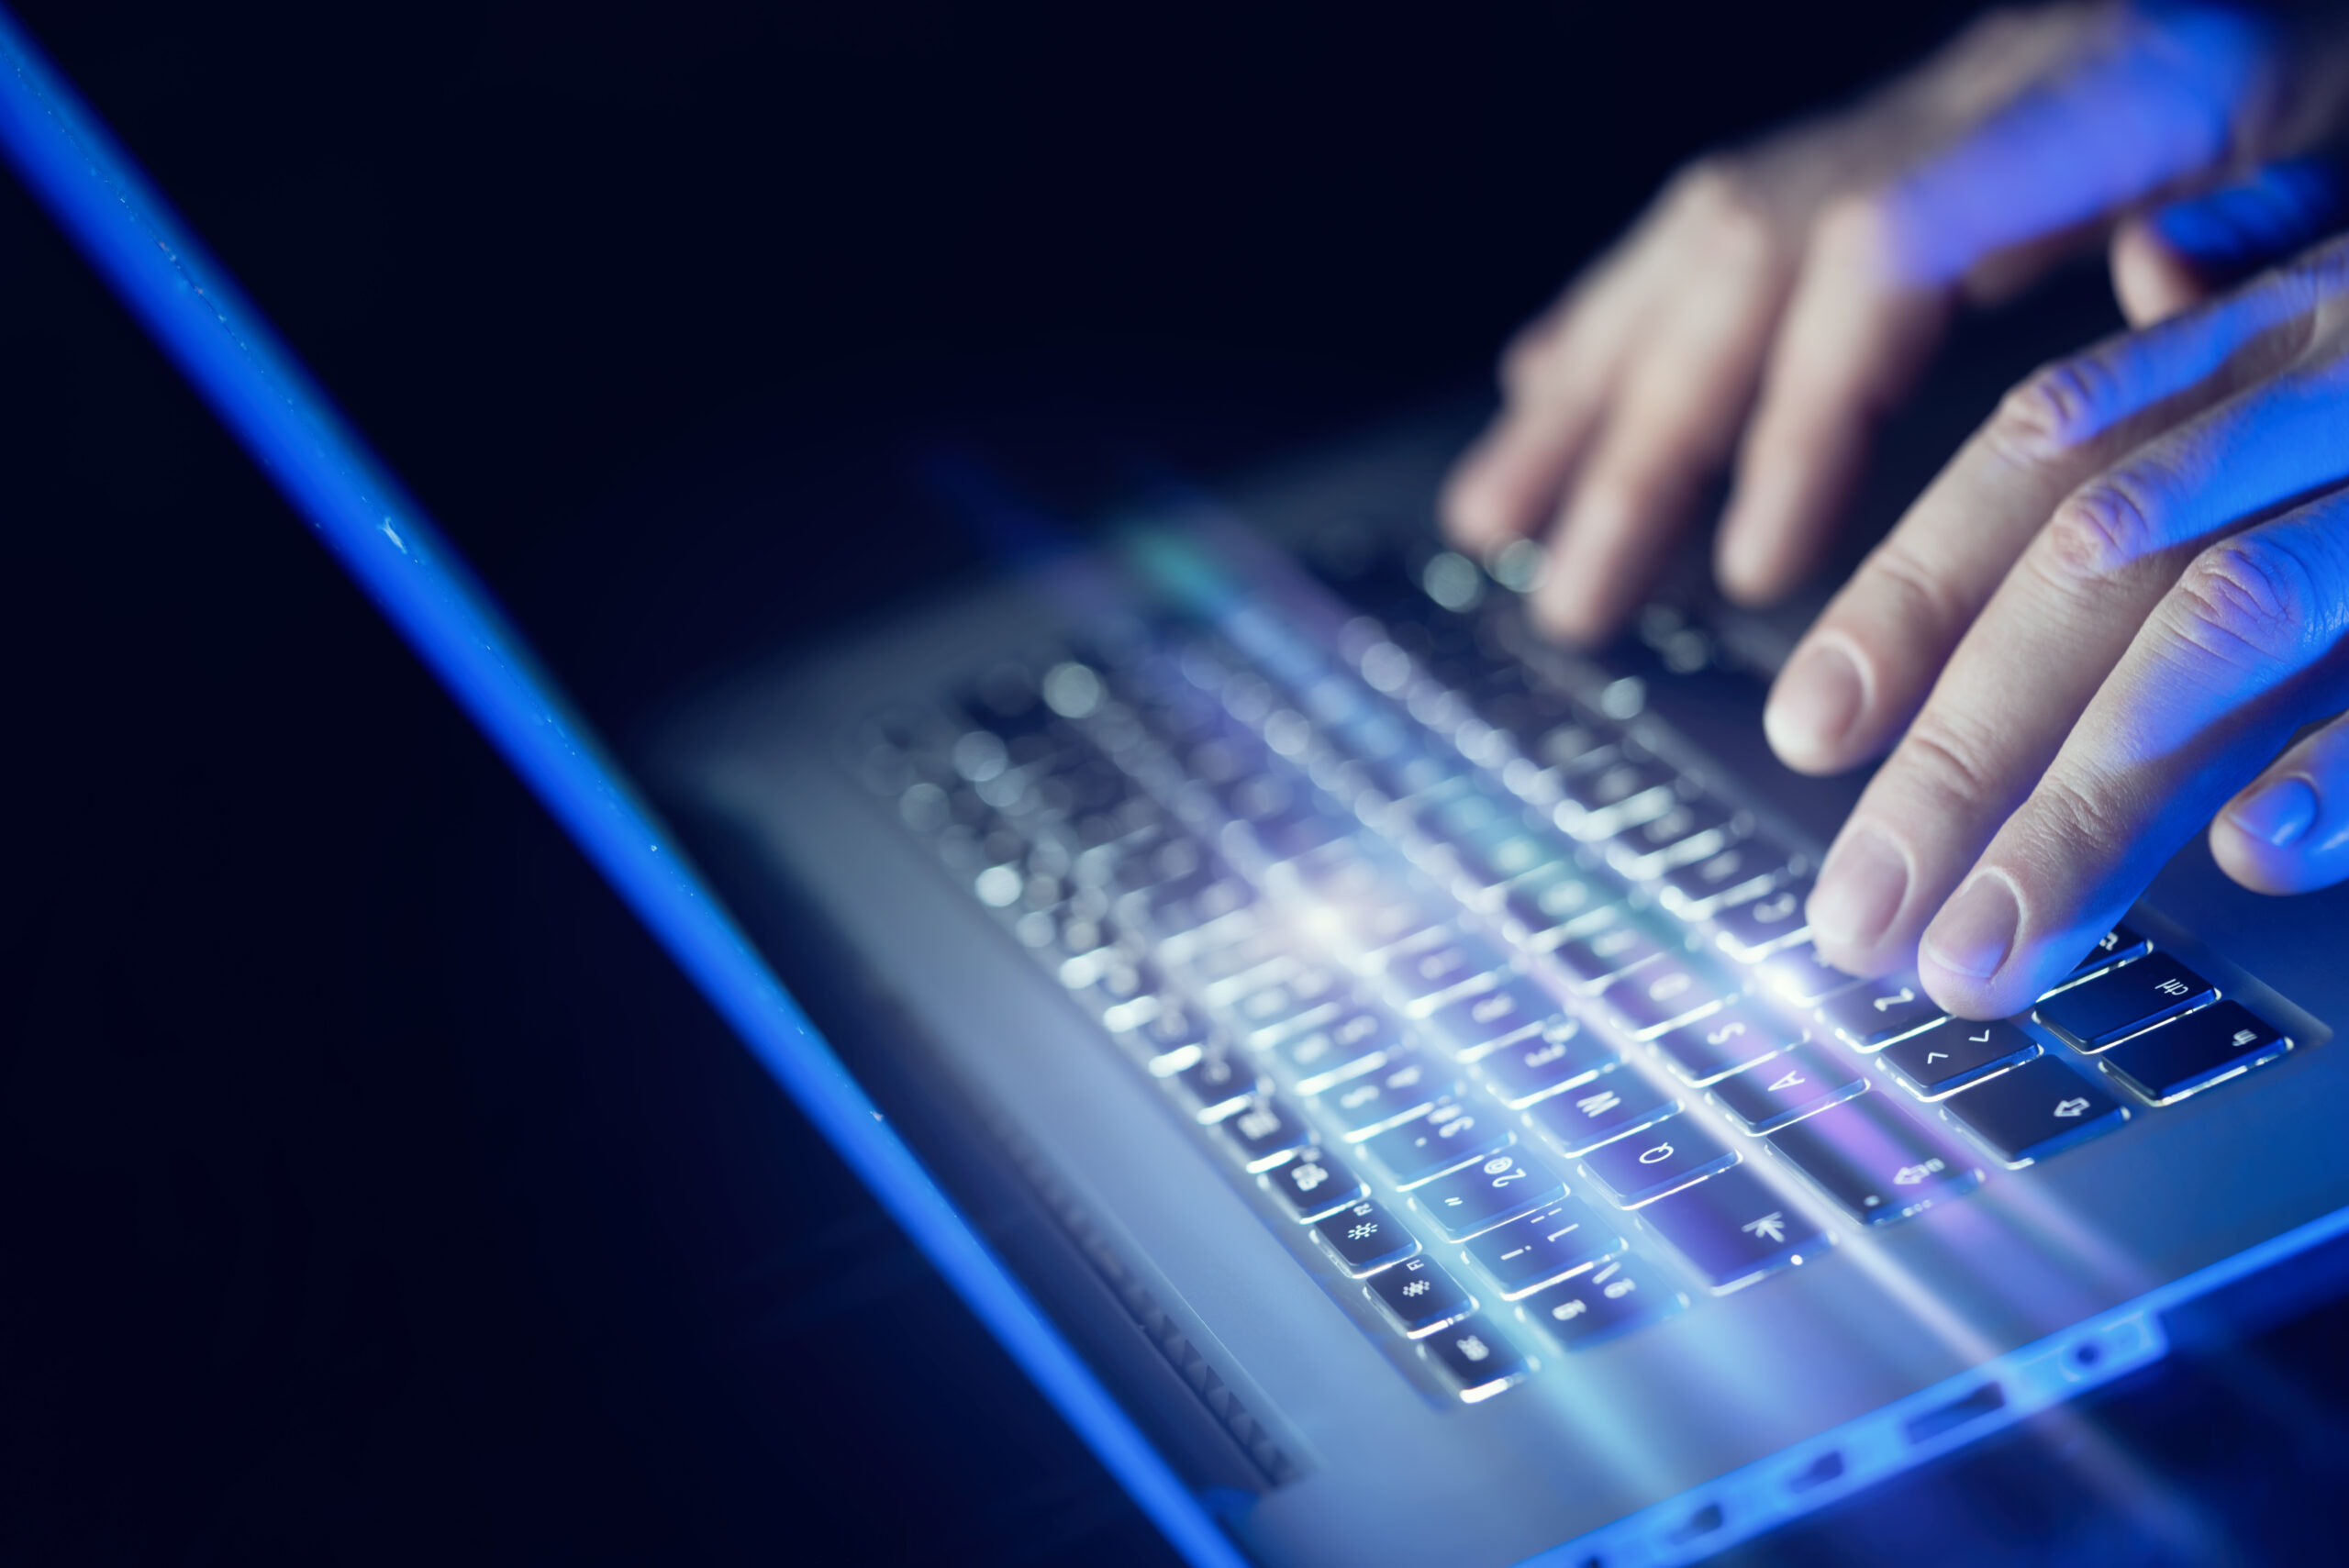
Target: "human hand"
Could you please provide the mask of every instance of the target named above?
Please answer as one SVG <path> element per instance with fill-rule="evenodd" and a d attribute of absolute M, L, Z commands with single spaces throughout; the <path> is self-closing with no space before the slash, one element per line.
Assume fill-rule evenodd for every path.
<path fill-rule="evenodd" d="M 2229 296 L 2051 365 L 2019 386 L 1933 483 L 1798 645 L 1773 691 L 1765 720 L 1779 754 L 1814 772 L 1850 766 L 1900 738 L 1828 854 L 1809 907 L 1816 946 L 1834 964 L 1871 974 L 1915 962 L 1925 989 L 1945 1006 L 1971 1018 L 2007 1016 L 2030 1005 L 2113 922 L 2166 860 L 2207 822 L 2219 865 L 2247 888 L 2295 892 L 2349 878 L 2349 239 L 2330 243 Z M 2286 750 L 2303 725 L 2326 725 Z"/>
<path fill-rule="evenodd" d="M 1956 303 L 2005 295 L 2149 196 L 2210 182 L 2247 161 L 2306 144 L 2336 97 L 2323 51 L 2286 47 L 2279 33 L 2232 12 L 2190 6 L 2140 10 L 2095 4 L 1991 14 L 1921 66 L 1854 106 L 1684 170 L 1630 233 L 1515 339 L 1503 359 L 1504 409 L 1451 476 L 1442 506 L 1447 532 L 1461 550 L 1488 558 L 1508 542 L 1548 529 L 1546 570 L 1531 600 L 1536 618 L 1555 635 L 1602 639 L 1639 601 L 1713 475 L 1734 458 L 1733 493 L 1717 539 L 1716 571 L 1732 598 L 1765 602 L 1797 584 L 1816 561 L 1861 470 L 1873 428 L 1925 362 Z M 2166 314 L 2316 237 L 2288 212 L 2282 223 L 2218 225 L 2233 251 L 2139 217 L 2116 233 L 2113 264 L 2124 303 L 2143 318 Z"/>

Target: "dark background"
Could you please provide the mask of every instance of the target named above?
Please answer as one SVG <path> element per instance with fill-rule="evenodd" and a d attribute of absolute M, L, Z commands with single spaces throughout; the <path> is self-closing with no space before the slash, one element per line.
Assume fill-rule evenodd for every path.
<path fill-rule="evenodd" d="M 1149 1562 L 1154 1539 L 584 868 L 14 185 L 0 182 L 0 625 L 16 829 L 0 888 L 0 1563 Z M 38 0 L 19 12 L 507 600 L 603 724 L 624 736 L 654 698 L 752 646 L 817 634 L 896 584 L 972 570 L 978 553 L 910 474 L 941 447 L 987 452 L 1048 506 L 1081 517 L 1138 449 L 1212 475 L 1481 374 L 1495 345 L 1688 153 L 1864 82 L 1943 36 L 1963 7 L 1705 5 L 1002 6 L 913 4 L 162 5 L 157 0 Z M 2191 1357 L 2100 1407 L 2190 1526 L 2097 1507 L 2031 1440 L 1998 1443 L 1755 1553 L 1771 1561 L 2144 1558 L 2288 1553 L 2304 1501 L 2340 1485 L 2333 1326 L 2321 1315 L 2279 1329 L 2262 1354 L 2309 1397 L 2283 1428 L 2267 1382 Z"/>

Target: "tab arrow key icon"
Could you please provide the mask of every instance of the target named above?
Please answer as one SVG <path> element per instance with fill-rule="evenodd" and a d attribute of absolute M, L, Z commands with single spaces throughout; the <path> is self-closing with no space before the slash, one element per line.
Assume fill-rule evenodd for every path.
<path fill-rule="evenodd" d="M 2063 1099 L 2054 1107 L 2054 1115 L 2059 1118 L 2076 1118 L 2085 1114 L 2090 1107 L 2090 1101 L 2084 1096 Z"/>

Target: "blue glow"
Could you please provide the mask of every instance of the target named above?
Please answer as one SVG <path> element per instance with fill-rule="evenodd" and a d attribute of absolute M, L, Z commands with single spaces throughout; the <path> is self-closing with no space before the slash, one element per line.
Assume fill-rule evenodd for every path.
<path fill-rule="evenodd" d="M 666 836 L 420 507 L 384 471 L 216 263 L 198 248 L 125 152 L 40 55 L 15 17 L 0 8 L 0 144 L 16 172 L 294 506 L 722 1016 L 1181 1553 L 1193 1563 L 1239 1566 L 1238 1552 L 939 1188 L 824 1042 Z"/>
<path fill-rule="evenodd" d="M 2154 217 L 2154 226 L 2167 242 L 2210 274 L 2231 275 L 2287 255 L 2336 228 L 2343 208 L 2338 172 L 2324 159 L 2303 158 L 2268 165 L 2243 181 L 2165 207 Z"/>

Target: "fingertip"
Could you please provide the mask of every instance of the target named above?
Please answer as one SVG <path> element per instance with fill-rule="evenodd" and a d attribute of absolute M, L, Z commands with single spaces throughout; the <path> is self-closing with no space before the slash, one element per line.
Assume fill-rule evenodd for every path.
<path fill-rule="evenodd" d="M 2175 316 L 2204 301 L 2211 292 L 2190 258 L 2171 243 L 2150 219 L 2141 217 L 2128 219 L 2116 228 L 2110 248 L 2110 263 L 2116 299 L 2132 328 L 2142 329 Z"/>
<path fill-rule="evenodd" d="M 1867 684 L 1856 660 L 1837 640 L 1815 638 L 1801 646 L 1773 684 L 1764 709 L 1765 734 L 1775 753 L 1791 769 L 1811 774 L 1831 773 L 1849 765 L 1852 736 L 1867 704 Z"/>
<path fill-rule="evenodd" d="M 2231 879 L 2253 892 L 2273 895 L 2298 893 L 2338 880 L 2342 870 L 2324 866 L 2326 840 L 2334 836 L 2318 828 L 2325 803 L 2312 781 L 2299 774 L 2266 777 L 2246 789 L 2213 819 L 2209 835 L 2214 860 Z"/>

